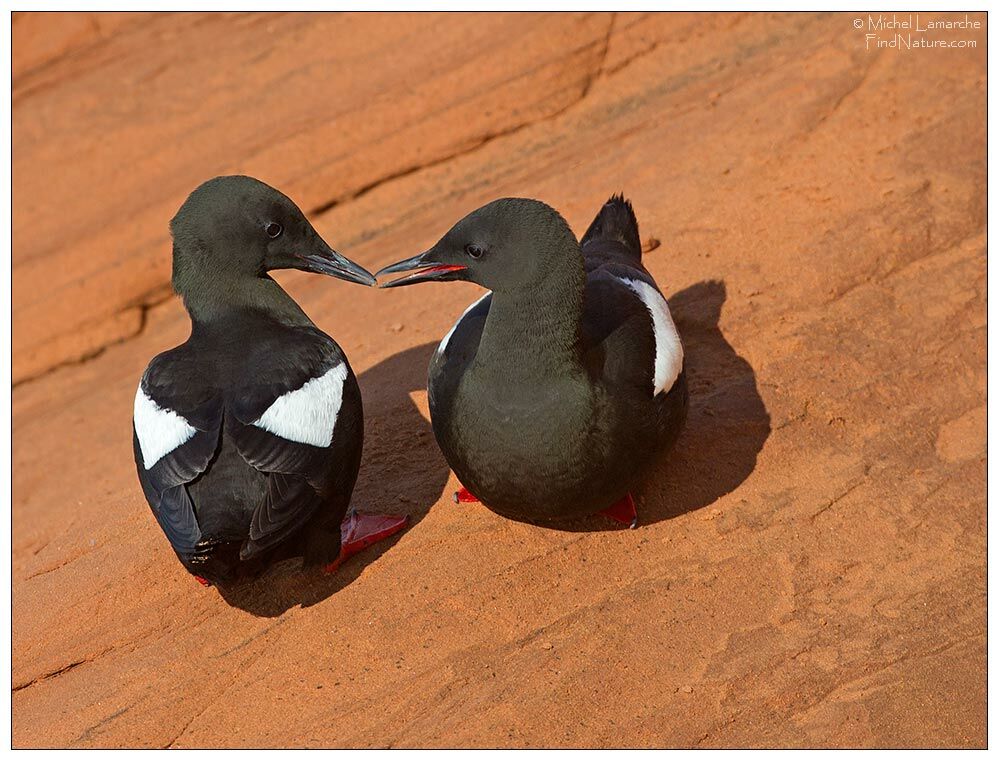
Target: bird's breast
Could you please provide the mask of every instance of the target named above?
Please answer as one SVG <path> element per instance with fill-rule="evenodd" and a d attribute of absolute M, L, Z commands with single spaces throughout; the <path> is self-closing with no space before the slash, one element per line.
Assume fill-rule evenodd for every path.
<path fill-rule="evenodd" d="M 449 408 L 435 418 L 435 430 L 446 458 L 459 477 L 478 487 L 486 500 L 490 490 L 498 490 L 507 495 L 524 490 L 532 493 L 541 488 L 565 489 L 579 477 L 586 454 L 591 448 L 593 410 L 590 391 L 575 379 L 563 379 L 533 383 L 477 383 L 473 380 L 460 385 Z"/>

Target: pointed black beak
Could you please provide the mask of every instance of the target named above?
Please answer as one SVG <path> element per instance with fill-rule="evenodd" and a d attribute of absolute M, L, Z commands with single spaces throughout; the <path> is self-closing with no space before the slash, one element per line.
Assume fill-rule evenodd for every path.
<path fill-rule="evenodd" d="M 316 250 L 296 257 L 295 268 L 305 271 L 328 275 L 351 282 L 372 286 L 376 284 L 375 277 L 362 267 L 337 252 L 320 240 L 320 245 Z"/>
<path fill-rule="evenodd" d="M 412 274 L 381 285 L 378 287 L 387 288 L 408 285 L 421 282 L 438 281 L 447 281 L 461 279 L 460 273 L 467 269 L 466 266 L 441 263 L 433 259 L 432 250 L 390 265 L 383 268 L 376 273 L 376 278 L 386 274 L 405 272 L 416 269 L 420 270 Z"/>

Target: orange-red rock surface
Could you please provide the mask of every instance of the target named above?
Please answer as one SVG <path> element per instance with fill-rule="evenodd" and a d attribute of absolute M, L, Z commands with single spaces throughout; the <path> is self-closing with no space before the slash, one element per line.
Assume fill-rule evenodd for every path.
<path fill-rule="evenodd" d="M 13 19 L 13 741 L 26 746 L 983 746 L 985 742 L 985 29 L 939 32 L 935 38 L 976 40 L 975 48 L 868 49 L 851 15 L 27 15 Z M 130 420 L 135 384 L 149 357 L 187 337 L 187 317 L 170 291 L 168 221 L 189 190 L 211 175 L 249 173 L 283 189 L 306 209 L 326 239 L 371 270 L 426 248 L 459 216 L 499 195 L 546 199 L 581 233 L 609 193 L 623 189 L 635 204 L 644 237 L 662 242 L 645 257 L 667 295 L 684 340 L 692 389 L 690 419 L 678 447 L 638 497 L 642 526 L 626 532 L 598 522 L 559 532 L 506 521 L 477 505 L 452 505 L 454 483 L 426 422 L 425 371 L 431 349 L 479 289 L 467 283 L 381 291 L 299 273 L 278 276 L 316 321 L 346 349 L 364 392 L 367 440 L 354 504 L 370 510 L 411 512 L 415 524 L 398 539 L 364 552 L 332 577 L 302 574 L 289 563 L 242 591 L 203 590 L 178 565 L 142 499 L 132 466 Z"/>

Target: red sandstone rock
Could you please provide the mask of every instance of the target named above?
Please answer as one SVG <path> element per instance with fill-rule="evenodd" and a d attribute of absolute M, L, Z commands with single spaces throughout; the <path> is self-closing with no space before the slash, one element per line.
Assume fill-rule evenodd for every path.
<path fill-rule="evenodd" d="M 985 161 L 985 31 L 945 35 L 978 40 L 977 49 L 867 50 L 849 15 L 597 16 L 167 16 L 98 18 L 91 32 L 74 16 L 14 18 L 14 352 L 13 545 L 13 741 L 25 746 L 983 746 L 985 742 Z M 133 471 L 129 425 L 134 385 L 150 356 L 186 338 L 187 317 L 165 290 L 169 271 L 168 220 L 187 191 L 209 175 L 239 171 L 257 175 L 295 197 L 330 242 L 372 270 L 424 248 L 471 208 L 500 195 L 528 195 L 550 201 L 580 233 L 609 194 L 622 189 L 634 202 L 644 238 L 662 242 L 646 259 L 669 298 L 690 362 L 691 414 L 675 454 L 637 494 L 642 524 L 636 531 L 557 532 L 505 521 L 480 506 L 450 503 L 455 485 L 428 429 L 423 391 L 428 353 L 479 289 L 469 284 L 378 291 L 297 273 L 279 278 L 347 352 L 364 392 L 367 440 L 355 503 L 369 510 L 413 512 L 415 524 L 395 542 L 361 553 L 332 578 L 299 575 L 293 563 L 239 593 L 200 589 L 176 562 L 143 501 Z"/>

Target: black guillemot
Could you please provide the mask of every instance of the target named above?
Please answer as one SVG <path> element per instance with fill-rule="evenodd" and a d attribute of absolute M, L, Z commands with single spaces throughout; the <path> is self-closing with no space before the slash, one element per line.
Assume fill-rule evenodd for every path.
<path fill-rule="evenodd" d="M 406 517 L 347 513 L 360 464 L 363 438 L 362 403 L 358 383 L 340 347 L 317 327 L 267 272 L 292 268 L 371 286 L 376 281 L 368 272 L 329 247 L 295 204 L 282 193 L 251 177 L 230 176 L 211 179 L 192 192 L 171 222 L 173 241 L 173 285 L 191 317 L 192 331 L 186 342 L 153 358 L 142 376 L 134 401 L 133 448 L 140 483 L 152 511 L 183 565 L 204 584 L 221 583 L 255 575 L 276 560 L 302 555 L 304 565 L 323 565 L 333 571 L 345 557 L 402 528 Z"/>
<path fill-rule="evenodd" d="M 686 418 L 688 399 L 682 345 L 665 299 L 643 263 L 638 227 L 630 202 L 615 195 L 602 208 L 579 243 L 558 211 L 535 199 L 501 198 L 465 216 L 427 252 L 384 268 L 377 275 L 417 271 L 381 286 L 393 287 L 428 281 L 471 280 L 490 291 L 469 307 L 443 339 L 430 362 L 428 383 L 429 405 L 436 439 L 463 487 L 455 496 L 456 501 L 479 501 L 503 517 L 544 524 L 601 512 L 633 527 L 638 520 L 630 491 L 676 440 Z"/>

